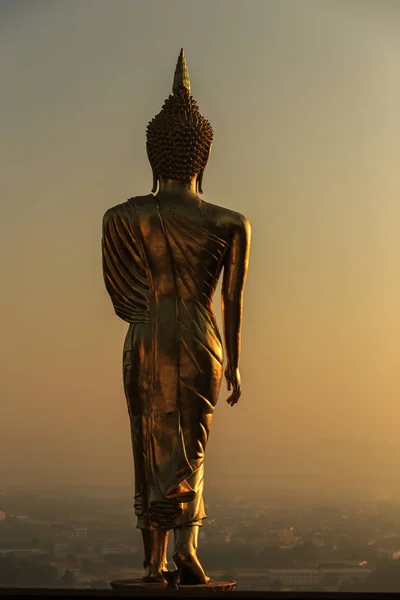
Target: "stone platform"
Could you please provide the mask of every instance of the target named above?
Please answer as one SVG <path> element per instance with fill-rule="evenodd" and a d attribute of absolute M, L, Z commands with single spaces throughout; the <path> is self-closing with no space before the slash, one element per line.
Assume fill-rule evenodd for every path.
<path fill-rule="evenodd" d="M 161 595 L 173 593 L 178 594 L 189 595 L 204 595 L 215 592 L 233 592 L 236 586 L 236 581 L 228 581 L 210 580 L 207 584 L 187 585 L 179 585 L 177 590 L 172 588 L 167 584 L 161 583 L 148 583 L 144 582 L 140 579 L 125 579 L 121 580 L 115 580 L 110 583 L 113 590 L 120 591 L 129 591 L 132 595 L 146 593 Z"/>

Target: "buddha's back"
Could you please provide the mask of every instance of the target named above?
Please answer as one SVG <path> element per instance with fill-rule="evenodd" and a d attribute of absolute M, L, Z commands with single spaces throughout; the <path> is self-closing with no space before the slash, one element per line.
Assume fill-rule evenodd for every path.
<path fill-rule="evenodd" d="M 165 234 L 175 269 L 175 275 L 180 283 L 180 299 L 189 301 L 194 298 L 209 308 L 225 262 L 229 258 L 229 252 L 236 231 L 248 227 L 247 219 L 243 215 L 225 208 L 205 202 L 199 198 L 170 198 L 160 195 L 156 199 Z"/>
<path fill-rule="evenodd" d="M 230 405 L 236 404 L 241 394 L 239 366 L 243 290 L 247 270 L 250 242 L 249 222 L 238 213 L 200 200 L 203 174 L 210 154 L 213 136 L 211 125 L 200 113 L 190 91 L 190 83 L 185 58 L 182 50 L 175 73 L 173 91 L 147 129 L 147 151 L 153 174 L 152 194 L 133 198 L 108 210 L 103 219 L 103 265 L 105 282 L 117 315 L 129 323 L 123 354 L 123 378 L 130 419 L 135 470 L 135 510 L 138 527 L 142 530 L 145 554 L 145 581 L 165 583 L 166 557 L 168 530 L 174 530 L 175 542 L 173 559 L 180 572 L 180 583 L 206 583 L 208 579 L 196 556 L 198 531 L 206 515 L 203 498 L 205 452 L 223 375 L 223 346 L 214 315 L 212 303 L 219 278 L 223 271 L 222 297 L 226 359 L 225 377 L 231 394 L 227 400 Z"/>

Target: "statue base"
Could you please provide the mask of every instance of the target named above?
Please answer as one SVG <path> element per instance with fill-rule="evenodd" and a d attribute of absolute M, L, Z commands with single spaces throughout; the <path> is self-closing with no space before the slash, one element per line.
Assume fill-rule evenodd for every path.
<path fill-rule="evenodd" d="M 132 595 L 147 592 L 160 594 L 174 592 L 182 592 L 185 594 L 196 594 L 196 592 L 202 592 L 202 594 L 209 592 L 233 592 L 236 586 L 236 581 L 226 581 L 210 580 L 207 584 L 185 585 L 179 585 L 177 589 L 172 589 L 167 583 L 149 583 L 145 582 L 140 579 L 124 579 L 111 581 L 110 586 L 117 591 L 129 591 Z"/>

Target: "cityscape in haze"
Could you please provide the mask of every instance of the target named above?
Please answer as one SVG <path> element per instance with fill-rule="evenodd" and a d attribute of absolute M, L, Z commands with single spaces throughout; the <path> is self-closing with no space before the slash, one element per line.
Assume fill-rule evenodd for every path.
<path fill-rule="evenodd" d="M 235 578 L 238 582 L 237 590 L 266 591 L 400 591 L 400 497 L 379 497 L 367 492 L 344 492 L 335 496 L 323 492 L 299 493 L 298 489 L 281 491 L 266 489 L 262 491 L 210 490 L 207 508 L 212 517 L 205 520 L 200 534 L 202 562 L 212 578 Z M 18 487 L 4 488 L 0 494 L 0 587 L 57 587 L 95 589 L 109 589 L 111 580 L 123 577 L 140 577 L 143 573 L 140 531 L 136 528 L 129 489 L 59 486 L 35 491 Z"/>
<path fill-rule="evenodd" d="M 101 259 L 101 222 L 106 208 L 151 190 L 152 176 L 145 149 L 146 125 L 171 92 L 173 70 L 181 47 L 185 49 L 194 97 L 214 129 L 213 148 L 203 183 L 206 201 L 246 214 L 252 226 L 252 248 L 245 294 L 241 367 L 243 395 L 235 407 L 226 405 L 227 390 L 222 389 L 207 450 L 205 488 L 208 517 L 201 532 L 199 553 L 210 576 L 236 578 L 239 590 L 400 591 L 399 362 L 400 351 L 399 196 L 398 158 L 400 154 L 400 3 L 387 0 L 204 0 L 200 3 L 176 0 L 0 0 L 0 70 L 4 83 L 0 100 L 2 185 L 0 203 L 1 338 L 0 353 L 0 586 L 109 588 L 110 580 L 142 574 L 142 547 L 133 512 L 133 462 L 128 415 L 121 374 L 121 350 L 127 326 L 115 316 L 104 288 Z M 217 321 L 222 324 L 218 289 L 215 305 Z"/>

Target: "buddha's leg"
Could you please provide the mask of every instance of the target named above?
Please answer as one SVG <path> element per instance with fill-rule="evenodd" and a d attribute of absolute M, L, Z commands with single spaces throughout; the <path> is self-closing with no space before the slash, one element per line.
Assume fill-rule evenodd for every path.
<path fill-rule="evenodd" d="M 180 584 L 185 585 L 202 584 L 207 583 L 210 579 L 205 573 L 197 556 L 198 539 L 199 529 L 199 525 L 188 525 L 180 527 L 174 529 L 175 540 L 174 547 L 173 560 L 176 566 L 181 571 Z"/>
<path fill-rule="evenodd" d="M 142 530 L 145 553 L 145 560 L 144 564 L 145 568 L 145 572 L 143 579 L 145 582 L 166 583 L 166 580 L 162 572 L 167 570 L 167 558 L 168 530 L 162 529 L 157 529 L 155 530 Z"/>
<path fill-rule="evenodd" d="M 145 570 L 150 566 L 151 562 L 151 534 L 150 530 L 146 529 L 141 529 L 143 543 L 144 549 L 144 559 L 143 566 Z"/>

